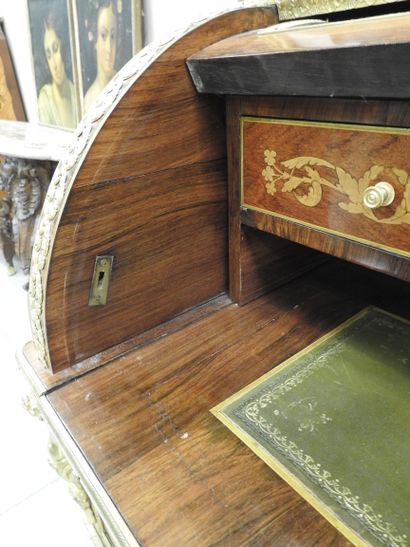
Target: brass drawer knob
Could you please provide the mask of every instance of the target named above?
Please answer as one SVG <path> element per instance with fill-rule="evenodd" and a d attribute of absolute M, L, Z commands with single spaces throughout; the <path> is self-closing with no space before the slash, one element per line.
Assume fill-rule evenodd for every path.
<path fill-rule="evenodd" d="M 395 196 L 395 191 L 393 187 L 390 183 L 382 181 L 373 186 L 369 186 L 365 191 L 363 195 L 363 202 L 364 206 L 374 209 L 390 205 L 393 201 Z"/>

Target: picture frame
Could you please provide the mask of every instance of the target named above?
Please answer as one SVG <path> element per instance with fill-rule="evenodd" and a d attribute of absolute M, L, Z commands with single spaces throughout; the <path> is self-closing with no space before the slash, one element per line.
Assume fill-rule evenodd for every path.
<path fill-rule="evenodd" d="M 121 67 L 138 52 L 142 45 L 141 26 L 141 0 L 73 0 L 74 26 L 75 30 L 78 65 L 79 95 L 83 115 L 105 86 Z"/>
<path fill-rule="evenodd" d="M 26 121 L 26 116 L 23 102 L 19 87 L 17 78 L 2 21 L 0 19 L 0 119 L 18 121 Z"/>
<path fill-rule="evenodd" d="M 72 19 L 72 9 L 70 0 L 27 0 L 28 11 L 36 88 L 39 123 L 73 130 L 77 125 L 80 118 L 80 103 L 78 95 L 78 89 L 76 59 L 74 53 L 74 43 Z"/>

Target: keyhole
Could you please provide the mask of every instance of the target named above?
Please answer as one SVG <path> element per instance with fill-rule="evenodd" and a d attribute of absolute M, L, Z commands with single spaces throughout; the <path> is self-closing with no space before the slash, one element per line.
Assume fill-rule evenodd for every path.
<path fill-rule="evenodd" d="M 102 289 L 105 272 L 103 271 L 99 271 L 98 276 L 97 285 L 97 289 L 100 290 Z"/>

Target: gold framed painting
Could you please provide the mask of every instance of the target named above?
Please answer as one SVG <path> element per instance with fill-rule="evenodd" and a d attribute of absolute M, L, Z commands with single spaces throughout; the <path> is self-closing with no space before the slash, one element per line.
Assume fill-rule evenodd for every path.
<path fill-rule="evenodd" d="M 74 21 L 79 74 L 79 92 L 82 112 L 85 112 L 112 78 L 121 68 L 141 47 L 141 12 L 139 0 L 74 0 Z"/>
<path fill-rule="evenodd" d="M 25 121 L 26 119 L 23 103 L 18 84 L 16 75 L 7 42 L 3 26 L 0 20 L 0 119 L 7 120 Z"/>
<path fill-rule="evenodd" d="M 74 45 L 71 21 L 71 8 L 68 0 L 28 0 L 28 7 L 32 49 L 37 97 L 38 117 L 40 123 L 65 128 L 74 129 L 79 121 L 79 103 L 78 99 L 74 53 Z"/>

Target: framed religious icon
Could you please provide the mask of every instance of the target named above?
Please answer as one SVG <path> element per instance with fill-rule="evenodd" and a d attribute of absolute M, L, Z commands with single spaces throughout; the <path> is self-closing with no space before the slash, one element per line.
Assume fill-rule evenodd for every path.
<path fill-rule="evenodd" d="M 79 103 L 76 82 L 72 28 L 70 21 L 70 8 L 67 0 L 28 0 L 28 5 L 32 50 L 37 96 L 38 115 L 40 123 L 72 129 L 76 127 L 79 120 Z"/>
<path fill-rule="evenodd" d="M 80 87 L 80 94 L 83 113 L 85 112 L 111 79 L 121 68 L 141 47 L 141 17 L 140 0 L 74 0 L 74 19 L 76 30 L 79 65 Z"/>
<path fill-rule="evenodd" d="M 0 22 L 0 119 L 7 120 L 25 121 L 26 119 L 24 108 L 17 80 L 2 23 Z"/>

